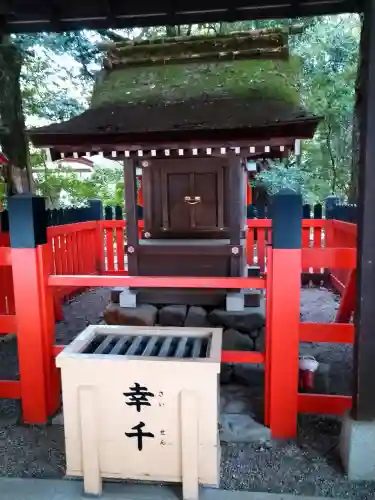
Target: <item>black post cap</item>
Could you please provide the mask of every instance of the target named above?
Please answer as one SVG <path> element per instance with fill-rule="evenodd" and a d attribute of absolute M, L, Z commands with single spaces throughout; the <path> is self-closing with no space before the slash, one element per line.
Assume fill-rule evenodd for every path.
<path fill-rule="evenodd" d="M 30 194 L 18 194 L 8 198 L 9 227 L 11 248 L 34 248 L 39 245 L 47 243 L 47 231 L 48 213 L 46 209 L 45 198 Z"/>
<path fill-rule="evenodd" d="M 115 206 L 115 219 L 118 220 L 122 220 L 123 218 L 123 214 L 122 207 L 120 206 Z"/>
<path fill-rule="evenodd" d="M 271 201 L 272 233 L 272 245 L 274 249 L 296 249 L 301 248 L 302 238 L 302 196 L 296 192 L 290 189 L 283 189 L 271 197 Z"/>
<path fill-rule="evenodd" d="M 325 208 L 326 218 L 330 218 L 329 219 L 333 218 L 333 213 L 332 213 L 336 206 L 340 204 L 340 200 L 341 201 L 339 197 L 335 195 L 329 195 L 325 200 Z"/>
<path fill-rule="evenodd" d="M 9 220 L 8 211 L 2 211 L 4 212 L 0 212 L 0 232 L 7 233 L 9 232 Z"/>
<path fill-rule="evenodd" d="M 105 209 L 105 220 L 113 220 L 113 208 L 110 206 L 106 206 Z"/>
<path fill-rule="evenodd" d="M 89 220 L 94 220 L 92 221 L 98 220 L 102 220 L 103 216 L 103 212 L 102 201 L 99 199 L 92 199 L 88 201 Z"/>
<path fill-rule="evenodd" d="M 321 204 L 316 204 L 314 207 L 314 219 L 322 219 L 323 213 L 323 208 Z"/>

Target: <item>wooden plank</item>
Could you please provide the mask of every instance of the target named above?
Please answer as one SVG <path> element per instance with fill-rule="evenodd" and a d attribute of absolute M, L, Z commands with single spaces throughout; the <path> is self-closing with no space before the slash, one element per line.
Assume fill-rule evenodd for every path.
<path fill-rule="evenodd" d="M 125 199 L 126 221 L 127 224 L 126 229 L 126 234 L 128 247 L 132 247 L 134 251 L 128 254 L 128 268 L 131 275 L 138 275 L 138 258 L 137 254 L 138 240 L 138 224 L 136 208 L 137 194 L 135 164 L 132 159 L 126 159 L 124 163 Z"/>
<path fill-rule="evenodd" d="M 352 403 L 352 399 L 350 396 L 315 394 L 304 394 L 300 393 L 298 396 L 298 412 L 308 414 L 331 415 L 343 415 L 346 411 L 351 409 Z"/>
<path fill-rule="evenodd" d="M 48 286 L 59 287 L 70 286 L 85 287 L 111 287 L 122 286 L 126 287 L 163 288 L 221 288 L 236 289 L 247 288 L 264 289 L 267 281 L 263 278 L 222 277 L 218 278 L 202 277 L 172 277 L 168 276 L 164 277 L 153 276 L 149 277 L 145 276 L 134 276 L 106 275 L 102 276 L 90 275 L 83 276 L 69 275 L 50 275 L 48 282 Z"/>
<path fill-rule="evenodd" d="M 239 194 L 239 187 L 242 183 L 242 170 L 241 159 L 233 153 L 229 155 L 229 186 L 230 198 L 229 196 L 230 214 L 229 222 L 230 242 L 231 245 L 239 246 L 240 244 L 242 226 L 241 223 L 241 215 L 242 211 L 241 200 Z"/>
<path fill-rule="evenodd" d="M 21 385 L 19 381 L 13 380 L 0 380 L 0 398 L 7 399 L 20 399 L 21 397 Z"/>
<path fill-rule="evenodd" d="M 83 386 L 78 389 L 80 424 L 82 463 L 84 486 L 84 491 L 86 495 L 90 495 L 97 496 L 101 495 L 102 489 L 102 483 L 99 459 L 99 445 L 98 441 L 99 433 L 97 418 L 98 413 L 96 400 L 97 394 L 96 388 L 91 386 Z"/>
<path fill-rule="evenodd" d="M 182 488 L 183 492 L 182 497 L 185 500 L 199 500 L 199 443 L 199 427 L 198 398 L 195 392 L 186 390 L 182 390 L 180 394 L 180 417 L 181 439 L 181 458 L 182 480 Z"/>
<path fill-rule="evenodd" d="M 364 10 L 361 45 L 362 58 L 360 68 L 361 88 L 360 152 L 358 175 L 358 258 L 357 308 L 355 322 L 356 327 L 353 362 L 354 367 L 353 410 L 352 415 L 355 420 L 370 421 L 375 420 L 375 399 L 374 395 L 375 361 L 374 309 L 375 297 L 375 261 L 374 257 L 375 241 L 375 226 L 374 222 L 375 206 L 375 172 L 374 168 L 375 148 L 375 6 L 375 0 L 370 0 L 364 3 Z"/>
<path fill-rule="evenodd" d="M 314 323 L 300 323 L 299 334 L 299 338 L 300 342 L 318 342 L 341 343 L 353 344 L 354 340 L 354 325 L 350 324 L 342 324 L 334 323 L 330 324 Z"/>
<path fill-rule="evenodd" d="M 47 235 L 48 239 L 52 238 L 52 237 L 61 235 L 63 234 L 76 233 L 79 231 L 94 229 L 96 226 L 96 221 L 90 221 L 86 222 L 81 222 L 56 226 L 52 226 L 47 228 Z"/>
<path fill-rule="evenodd" d="M 107 259 L 107 263 L 106 267 L 109 272 L 113 272 L 115 271 L 114 262 L 114 237 L 113 230 L 112 228 L 108 228 L 107 230 L 106 228 L 106 239 L 105 237 L 106 249 L 107 253 L 106 254 Z"/>
<path fill-rule="evenodd" d="M 302 251 L 302 268 L 311 267 L 321 268 L 354 269 L 356 266 L 357 252 L 355 248 L 304 248 Z"/>
<path fill-rule="evenodd" d="M 271 219 L 247 219 L 247 224 L 248 228 L 257 228 L 255 229 L 262 228 L 270 228 L 272 227 L 272 223 Z"/>
<path fill-rule="evenodd" d="M 124 254 L 124 230 L 121 228 L 116 228 L 115 232 L 116 238 L 116 242 L 117 264 L 117 271 L 124 271 L 125 267 Z"/>
<path fill-rule="evenodd" d="M 11 264 L 11 249 L 8 247 L 0 247 L 0 266 L 10 266 Z"/>
<path fill-rule="evenodd" d="M 264 273 L 265 269 L 265 265 L 266 245 L 266 230 L 262 228 L 258 228 L 260 229 L 257 229 L 257 240 L 256 244 L 257 258 L 257 264 L 260 268 L 260 273 Z"/>
<path fill-rule="evenodd" d="M 12 314 L 0 314 L 0 334 L 4 334 L 11 333 L 15 334 L 17 331 L 17 320 L 16 315 Z"/>
<path fill-rule="evenodd" d="M 357 273 L 355 268 L 350 273 L 350 274 L 341 298 L 339 308 L 336 315 L 336 323 L 348 323 L 352 317 L 355 311 L 356 303 L 356 291 Z"/>
<path fill-rule="evenodd" d="M 222 350 L 221 361 L 223 363 L 238 363 L 259 364 L 263 364 L 265 360 L 264 354 L 260 352 L 250 351 L 244 351 Z"/>

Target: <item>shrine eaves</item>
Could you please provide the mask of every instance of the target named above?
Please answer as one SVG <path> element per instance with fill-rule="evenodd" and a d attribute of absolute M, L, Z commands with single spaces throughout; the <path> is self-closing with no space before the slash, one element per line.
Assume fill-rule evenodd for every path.
<path fill-rule="evenodd" d="M 256 19 L 292 18 L 300 16 L 309 16 L 361 11 L 361 0 L 198 0 L 138 0 L 138 2 L 125 2 L 121 0 L 83 0 L 79 2 L 70 0 L 0 0 L 0 33 L 26 33 L 48 31 L 60 31 L 84 29 L 117 28 L 143 27 L 148 26 L 225 21 L 229 22 Z"/>

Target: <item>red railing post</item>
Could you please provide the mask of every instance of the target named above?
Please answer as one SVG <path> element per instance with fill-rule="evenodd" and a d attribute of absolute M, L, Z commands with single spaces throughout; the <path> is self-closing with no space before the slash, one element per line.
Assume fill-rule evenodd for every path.
<path fill-rule="evenodd" d="M 45 423 L 52 414 L 57 411 L 59 404 L 59 395 L 56 383 L 56 374 L 54 366 L 53 350 L 54 340 L 54 327 L 52 297 L 47 288 L 48 275 L 50 271 L 47 255 L 47 234 L 46 227 L 47 217 L 44 198 L 31 195 L 16 195 L 8 199 L 12 266 L 15 304 L 17 323 L 17 338 L 23 419 L 24 423 Z"/>
<path fill-rule="evenodd" d="M 297 428 L 298 398 L 298 364 L 299 342 L 301 265 L 302 197 L 293 191 L 285 189 L 273 196 L 271 205 L 273 238 L 272 243 L 272 267 L 267 279 L 269 286 L 266 299 L 270 301 L 267 307 L 267 333 L 270 337 L 267 341 L 267 365 L 269 369 L 266 379 L 267 384 L 266 393 L 268 400 L 266 407 L 267 411 L 267 420 L 272 432 L 272 436 L 276 438 L 290 438 L 296 436 Z"/>

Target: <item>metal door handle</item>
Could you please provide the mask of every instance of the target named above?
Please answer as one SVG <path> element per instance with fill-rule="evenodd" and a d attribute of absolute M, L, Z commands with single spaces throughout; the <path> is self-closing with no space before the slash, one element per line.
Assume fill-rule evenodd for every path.
<path fill-rule="evenodd" d="M 184 199 L 185 203 L 192 205 L 195 205 L 201 202 L 201 198 L 200 196 L 196 196 L 193 198 L 189 196 L 185 196 Z"/>

